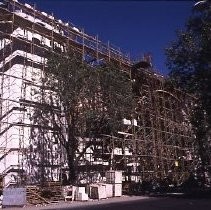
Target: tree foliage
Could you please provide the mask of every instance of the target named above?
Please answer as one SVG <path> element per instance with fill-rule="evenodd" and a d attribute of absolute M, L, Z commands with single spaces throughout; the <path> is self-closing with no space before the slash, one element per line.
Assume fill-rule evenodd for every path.
<path fill-rule="evenodd" d="M 101 137 L 102 134 L 113 135 L 121 128 L 122 120 L 125 117 L 131 116 L 132 104 L 132 95 L 131 82 L 128 73 L 121 71 L 120 67 L 115 66 L 112 64 L 106 64 L 93 67 L 81 61 L 81 56 L 75 51 L 69 49 L 67 53 L 60 55 L 52 53 L 48 59 L 47 67 L 44 73 L 43 86 L 48 87 L 44 94 L 45 102 L 51 105 L 46 109 L 41 111 L 40 116 L 47 112 L 49 116 L 52 126 L 55 130 L 54 134 L 58 140 L 58 141 L 65 149 L 68 167 L 69 169 L 69 178 L 71 183 L 75 182 L 77 178 L 78 162 L 85 152 L 88 147 L 94 143 L 96 139 Z M 84 146 L 83 150 L 79 149 L 79 142 L 83 142 Z"/>
<path fill-rule="evenodd" d="M 170 80 L 178 87 L 194 95 L 197 99 L 195 102 L 195 109 L 193 110 L 192 121 L 195 130 L 197 147 L 200 157 L 202 166 L 204 169 L 211 164 L 211 139 L 210 141 L 211 125 L 211 5 L 210 1 L 204 1 L 195 5 L 192 15 L 189 19 L 184 30 L 177 33 L 177 38 L 166 50 L 167 60 L 167 64 L 170 70 Z"/>

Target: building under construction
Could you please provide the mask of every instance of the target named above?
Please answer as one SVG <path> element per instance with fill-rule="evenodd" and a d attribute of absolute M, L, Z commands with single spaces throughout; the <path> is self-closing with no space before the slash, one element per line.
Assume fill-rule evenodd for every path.
<path fill-rule="evenodd" d="M 52 139 L 52 128 L 46 128 L 45 137 L 39 132 L 41 128 L 32 117 L 34 110 L 43 105 L 42 97 L 35 97 L 36 93 L 42 86 L 41 81 L 47 60 L 46 56 L 49 50 L 59 53 L 64 52 L 68 46 L 80 53 L 85 60 L 102 60 L 118 64 L 120 68 L 128 72 L 133 81 L 133 91 L 135 92 L 137 105 L 134 111 L 135 115 L 134 120 L 123 119 L 123 130 L 119 131 L 118 136 L 103 136 L 96 144 L 88 148 L 80 163 L 81 176 L 97 179 L 97 172 L 102 176 L 109 167 L 110 162 L 113 169 L 123 171 L 125 181 L 139 181 L 165 178 L 170 177 L 178 183 L 184 181 L 189 175 L 194 166 L 193 135 L 189 118 L 192 105 L 193 107 L 192 97 L 174 88 L 166 82 L 162 76 L 154 72 L 150 61 L 146 59 L 134 65 L 130 60 L 129 56 L 124 54 L 117 48 L 108 43 L 101 42 L 97 36 L 91 36 L 69 23 L 65 23 L 46 13 L 38 10 L 34 7 L 15 0 L 0 0 L 0 7 L 0 172 L 4 180 L 4 187 L 16 184 L 24 184 L 39 183 L 41 174 L 47 177 L 47 181 L 59 181 L 61 172 L 65 167 L 63 150 L 60 144 Z"/>

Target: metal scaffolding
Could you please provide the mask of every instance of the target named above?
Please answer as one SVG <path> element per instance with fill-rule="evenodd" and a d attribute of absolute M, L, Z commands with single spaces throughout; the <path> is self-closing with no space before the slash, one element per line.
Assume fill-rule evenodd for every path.
<path fill-rule="evenodd" d="M 38 11 L 35 7 L 12 0 L 4 0 L 4 4 L 0 8 L 0 100 L 0 163 L 1 175 L 6 177 L 4 185 L 7 186 L 14 182 L 38 183 L 42 181 L 42 177 L 48 177 L 48 181 L 58 180 L 63 162 L 62 149 L 59 144 L 55 142 L 51 134 L 54 128 L 47 126 L 42 128 L 35 119 L 34 114 L 43 104 L 42 94 L 38 98 L 36 92 L 43 91 L 42 80 L 47 57 L 49 50 L 58 53 L 65 52 L 68 45 L 81 54 L 82 61 L 91 62 L 102 60 L 115 63 L 130 74 L 133 84 L 133 90 L 136 96 L 135 100 L 137 105 L 134 111 L 134 118 L 123 121 L 123 128 L 116 137 L 112 136 L 104 136 L 96 141 L 81 160 L 81 177 L 97 171 L 103 174 L 110 166 L 114 169 L 123 170 L 125 180 L 141 181 L 139 180 L 162 179 L 170 175 L 174 181 L 180 183 L 187 178 L 194 164 L 193 152 L 193 135 L 189 118 L 193 98 L 167 84 L 164 78 L 154 72 L 149 62 L 143 61 L 133 66 L 128 55 L 126 55 L 109 43 L 105 44 L 99 40 L 98 36 L 91 36 L 69 23 L 64 23 L 45 13 Z M 45 134 L 41 133 L 39 129 L 45 129 Z M 17 177 L 8 175 L 16 173 Z M 27 173 L 33 175 L 27 177 Z"/>
<path fill-rule="evenodd" d="M 118 166 L 118 159 L 115 161 L 117 169 L 124 168 L 128 168 L 125 173 L 126 178 L 128 176 L 135 181 L 148 180 L 162 180 L 168 177 L 169 178 L 177 183 L 181 183 L 186 180 L 193 169 L 194 163 L 194 149 L 193 144 L 194 140 L 191 123 L 190 122 L 190 113 L 193 106 L 193 97 L 186 94 L 174 88 L 161 76 L 155 73 L 149 62 L 143 61 L 137 64 L 132 68 L 133 90 L 135 92 L 137 105 L 134 113 L 134 117 L 128 125 L 125 125 L 125 129 L 121 134 L 124 140 L 123 147 L 120 148 L 129 148 L 130 155 L 122 154 L 124 159 L 120 161 Z M 116 141 L 113 142 L 114 146 Z"/>

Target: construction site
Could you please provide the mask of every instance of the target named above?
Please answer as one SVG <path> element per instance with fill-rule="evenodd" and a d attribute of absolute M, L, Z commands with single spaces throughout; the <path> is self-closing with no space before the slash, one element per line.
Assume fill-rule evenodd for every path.
<path fill-rule="evenodd" d="M 184 182 L 194 170 L 195 164 L 194 137 L 190 121 L 190 115 L 194 102 L 193 97 L 175 88 L 167 82 L 163 76 L 155 72 L 149 56 L 145 56 L 141 61 L 134 63 L 129 56 L 121 52 L 119 48 L 114 46 L 110 43 L 102 43 L 97 36 L 92 36 L 85 33 L 83 29 L 79 29 L 70 23 L 65 23 L 53 16 L 40 11 L 35 7 L 16 0 L 0 0 L 0 11 L 0 171 L 2 186 L 4 188 L 23 186 L 27 188 L 30 195 L 28 199 L 29 203 L 37 203 L 33 199 L 39 202 L 48 202 L 38 193 L 41 179 L 45 175 L 45 187 L 60 191 L 62 185 L 61 176 L 65 171 L 67 166 L 64 162 L 63 148 L 59 143 L 53 140 L 51 128 L 46 133 L 47 138 L 43 139 L 39 132 L 41 128 L 32 117 L 34 111 L 43 104 L 42 97 L 35 97 L 35 93 L 42 88 L 41 80 L 47 61 L 46 56 L 50 50 L 60 54 L 65 51 L 67 45 L 82 55 L 83 61 L 91 60 L 96 61 L 102 60 L 118 64 L 120 69 L 127 72 L 134 81 L 133 88 L 136 98 L 135 116 L 133 120 L 122 119 L 123 128 L 117 136 L 105 135 L 89 148 L 81 159 L 79 166 L 79 173 L 83 184 L 100 182 L 105 180 L 106 174 L 111 168 L 108 163 L 112 163 L 112 171 L 122 171 L 122 182 L 127 183 L 170 179 L 178 185 Z M 57 194 L 54 199 L 60 199 Z"/>

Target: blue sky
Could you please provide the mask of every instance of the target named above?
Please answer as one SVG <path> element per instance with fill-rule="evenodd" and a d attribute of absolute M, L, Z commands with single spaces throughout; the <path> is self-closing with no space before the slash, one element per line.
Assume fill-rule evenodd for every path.
<path fill-rule="evenodd" d="M 55 17 L 74 24 L 80 28 L 84 28 L 85 32 L 91 35 L 98 35 L 100 40 L 107 42 L 108 40 L 116 46 L 120 47 L 121 50 L 130 54 L 132 58 L 137 59 L 141 58 L 144 53 L 150 52 L 153 57 L 153 63 L 158 72 L 166 75 L 168 71 L 165 65 L 165 59 L 164 50 L 176 37 L 175 31 L 184 27 L 185 22 L 190 15 L 192 7 L 194 3 L 193 1 L 149 1 L 134 1 L 130 0 L 126 1 L 103 0 L 25 0 L 25 2 L 32 5 L 35 3 L 38 10 L 44 11 L 48 13 L 53 13 Z"/>

